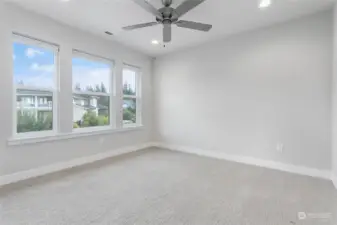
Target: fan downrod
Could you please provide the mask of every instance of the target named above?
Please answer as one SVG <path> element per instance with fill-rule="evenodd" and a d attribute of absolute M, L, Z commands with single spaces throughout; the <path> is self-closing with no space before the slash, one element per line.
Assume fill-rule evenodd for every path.
<path fill-rule="evenodd" d="M 172 0 L 162 0 L 162 2 L 165 7 L 169 7 L 172 3 Z"/>

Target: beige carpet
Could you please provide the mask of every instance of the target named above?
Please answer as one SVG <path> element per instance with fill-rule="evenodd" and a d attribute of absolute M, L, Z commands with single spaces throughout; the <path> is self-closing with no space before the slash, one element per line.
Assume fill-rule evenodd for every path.
<path fill-rule="evenodd" d="M 0 225 L 87 225 L 91 224 L 110 225 L 178 225 L 182 224 L 197 225 L 245 225 L 334 224 L 333 220 L 336 216 L 337 193 L 329 181 L 300 176 L 256 167 L 180 153 L 157 149 L 150 149 L 68 171 L 10 186 L 0 189 Z M 302 220 L 298 220 L 298 212 L 305 212 L 306 218 Z"/>

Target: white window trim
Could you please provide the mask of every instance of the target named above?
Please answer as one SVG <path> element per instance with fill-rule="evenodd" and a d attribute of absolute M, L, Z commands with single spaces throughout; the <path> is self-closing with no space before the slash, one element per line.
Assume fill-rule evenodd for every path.
<path fill-rule="evenodd" d="M 7 142 L 8 146 L 16 146 L 20 145 L 33 144 L 46 142 L 50 142 L 62 140 L 74 139 L 84 137 L 94 136 L 101 135 L 105 135 L 117 133 L 129 132 L 134 131 L 142 130 L 145 128 L 142 126 L 134 126 L 134 127 L 111 129 L 91 130 L 90 132 L 79 129 L 79 131 L 67 133 L 62 133 L 54 134 L 56 133 L 51 133 L 47 135 L 41 136 L 27 137 L 29 136 L 23 137 L 16 137 L 8 139 Z"/>
<path fill-rule="evenodd" d="M 73 50 L 73 56 L 77 56 L 88 59 L 92 61 L 103 62 L 111 65 L 110 87 L 109 93 L 86 92 L 80 92 L 81 94 L 85 94 L 99 96 L 109 96 L 110 100 L 109 116 L 110 124 L 109 126 L 101 126 L 86 128 L 74 129 L 68 132 L 60 133 L 59 126 L 60 119 L 58 110 L 60 86 L 59 46 L 55 44 L 28 36 L 22 35 L 17 33 L 13 33 L 12 43 L 16 42 L 18 43 L 35 46 L 53 51 L 55 55 L 55 61 L 54 88 L 43 88 L 24 86 L 25 89 L 39 90 L 51 92 L 53 96 L 53 130 L 22 133 L 17 133 L 17 117 L 16 112 L 13 116 L 13 127 L 12 136 L 7 140 L 7 144 L 10 146 L 62 140 L 91 136 L 101 135 L 140 130 L 144 128 L 142 125 L 141 110 L 142 105 L 141 102 L 141 68 L 124 63 L 122 68 L 130 69 L 137 72 L 136 81 L 136 96 L 124 96 L 131 98 L 136 98 L 137 110 L 137 123 L 133 124 L 123 125 L 123 117 L 119 113 L 121 108 L 124 95 L 122 90 L 120 94 L 122 101 L 117 97 L 116 86 L 120 85 L 115 82 L 123 76 L 122 71 L 119 71 L 120 66 L 117 73 L 117 67 L 114 60 L 77 50 Z M 13 109 L 15 113 L 17 109 L 17 89 L 22 88 L 20 85 L 15 85 L 13 81 Z M 77 93 L 73 89 L 71 93 Z"/>
<path fill-rule="evenodd" d="M 12 77 L 13 91 L 12 95 L 13 97 L 13 117 L 12 136 L 19 139 L 26 138 L 42 137 L 46 136 L 55 135 L 58 131 L 58 103 L 59 81 L 59 46 L 34 38 L 15 33 L 13 33 L 12 38 L 12 43 L 19 43 L 42 48 L 50 50 L 54 52 L 54 57 L 55 73 L 53 77 L 54 81 L 54 88 L 44 88 L 28 86 L 22 86 L 14 84 L 14 73 L 12 73 Z M 53 119 L 53 125 L 52 130 L 44 131 L 39 131 L 20 133 L 17 132 L 17 89 L 21 88 L 35 90 L 39 90 L 51 92 L 53 97 L 53 105 L 52 109 Z"/>
<path fill-rule="evenodd" d="M 110 101 L 109 102 L 109 125 L 103 126 L 90 127 L 82 128 L 73 128 L 72 131 L 74 133 L 81 134 L 81 133 L 104 132 L 114 130 L 116 129 L 116 106 L 115 102 L 116 97 L 115 92 L 115 84 L 116 68 L 114 60 L 99 56 L 79 50 L 73 48 L 72 59 L 77 57 L 100 63 L 104 63 L 110 66 L 111 71 L 109 79 L 110 87 L 109 92 L 107 93 L 87 91 L 78 91 L 74 90 L 72 84 L 72 93 L 79 94 L 98 96 L 108 96 Z"/>
<path fill-rule="evenodd" d="M 115 61 L 106 57 L 101 56 L 86 52 L 86 51 L 79 50 L 77 49 L 73 49 L 73 53 L 72 54 L 73 58 L 77 56 L 80 58 L 83 58 L 92 61 L 96 62 L 101 63 L 109 64 L 111 66 L 112 70 L 115 68 Z"/>
<path fill-rule="evenodd" d="M 122 81 L 121 100 L 121 121 L 118 122 L 121 124 L 121 127 L 126 129 L 136 127 L 141 127 L 143 126 L 142 121 L 142 95 L 141 97 L 142 91 L 142 72 L 141 68 L 137 66 L 133 66 L 133 65 L 127 63 L 123 63 L 122 76 L 121 83 Z M 124 124 L 123 121 L 123 106 L 124 98 L 131 98 L 136 99 L 136 123 L 130 124 Z M 124 95 L 123 90 L 123 70 L 126 69 L 136 72 L 136 94 L 134 95 Z"/>
<path fill-rule="evenodd" d="M 46 49 L 57 52 L 59 51 L 59 45 L 46 41 L 42 40 L 32 37 L 25 35 L 19 33 L 13 32 L 12 39 L 12 41 L 18 42 L 18 43 L 30 45 Z"/>
<path fill-rule="evenodd" d="M 100 96 L 104 96 L 111 97 L 111 94 L 109 93 L 98 92 L 86 91 L 76 91 L 74 89 L 72 93 L 75 94 L 87 95 Z"/>

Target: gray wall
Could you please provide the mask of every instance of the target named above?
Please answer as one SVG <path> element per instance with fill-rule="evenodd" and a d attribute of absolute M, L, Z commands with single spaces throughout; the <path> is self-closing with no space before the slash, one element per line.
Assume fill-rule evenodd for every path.
<path fill-rule="evenodd" d="M 50 164 L 69 160 L 111 150 L 122 147 L 136 145 L 150 141 L 152 136 L 152 122 L 151 124 L 152 112 L 152 86 L 151 82 L 152 60 L 148 57 L 128 49 L 120 45 L 63 25 L 47 18 L 36 15 L 12 6 L 0 3 L 0 75 L 1 73 L 0 86 L 1 116 L 0 117 L 0 176 L 39 167 Z M 60 128 L 63 133 L 71 132 L 72 128 L 72 87 L 71 66 L 72 48 L 78 49 L 115 60 L 118 74 L 117 81 L 121 83 L 121 74 L 123 62 L 142 67 L 143 71 L 142 95 L 143 97 L 143 119 L 144 129 L 135 131 L 96 136 L 67 140 L 13 147 L 8 147 L 7 140 L 11 137 L 12 129 L 12 94 L 13 88 L 11 36 L 12 31 L 17 32 L 34 37 L 60 45 L 60 56 L 61 60 L 60 64 L 61 82 L 63 89 L 59 97 L 62 104 L 60 104 L 62 120 L 60 122 Z"/>
<path fill-rule="evenodd" d="M 18 8 L 0 3 L 0 100 L 2 105 L 0 120 L 0 176 L 115 149 L 120 147 L 139 144 L 151 141 L 153 136 L 158 141 L 222 152 L 235 155 L 241 155 L 322 169 L 331 169 L 331 92 L 333 19 L 330 11 L 267 28 L 240 34 L 193 49 L 161 57 L 153 64 L 150 58 L 112 42 L 107 41 Z M 67 91 L 63 91 L 61 97 L 61 130 L 67 132 L 72 130 L 71 80 L 71 48 L 83 50 L 115 60 L 117 65 L 117 73 L 121 73 L 122 61 L 143 67 L 143 117 L 144 129 L 134 131 L 21 146 L 9 147 L 6 141 L 11 137 L 12 123 L 12 61 L 11 34 L 12 30 L 21 33 L 59 44 L 61 49 L 61 82 Z M 285 147 L 283 153 L 276 152 L 276 143 L 283 143 Z M 155 107 L 152 111 L 152 92 L 155 99 Z M 337 162 L 337 152 L 334 146 L 334 161 Z M 152 120 L 155 114 L 156 125 L 154 130 Z M 152 66 L 156 76 L 152 79 Z"/>
<path fill-rule="evenodd" d="M 156 140 L 172 144 L 199 148 L 211 151 L 217 151 L 229 154 L 246 156 L 321 169 L 331 169 L 331 102 L 332 48 L 333 27 L 332 12 L 328 11 L 264 29 L 257 30 L 240 34 L 190 50 L 161 57 L 155 61 L 154 77 L 155 108 L 157 135 Z M 284 149 L 282 153 L 276 150 L 277 143 L 284 143 Z"/>
<path fill-rule="evenodd" d="M 337 5 L 335 5 L 334 12 L 334 29 L 333 50 L 333 71 L 332 92 L 332 173 L 333 179 L 335 183 L 336 189 L 337 187 L 337 115 L 337 64 Z"/>

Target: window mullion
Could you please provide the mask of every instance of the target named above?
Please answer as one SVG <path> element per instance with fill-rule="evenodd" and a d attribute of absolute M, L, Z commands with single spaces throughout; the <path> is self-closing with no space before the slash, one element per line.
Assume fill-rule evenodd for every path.
<path fill-rule="evenodd" d="M 13 113 L 14 111 L 13 116 L 13 128 L 12 133 L 13 137 L 17 135 L 17 119 L 18 115 L 17 102 L 17 88 L 14 87 L 13 90 Z"/>
<path fill-rule="evenodd" d="M 116 100 L 117 100 L 116 96 L 111 95 L 110 98 L 110 112 L 109 110 L 110 120 L 109 118 L 111 128 L 115 129 L 117 127 L 116 120 L 116 109 L 115 111 L 116 107 L 115 108 L 116 104 Z"/>
<path fill-rule="evenodd" d="M 137 99 L 136 102 L 137 106 L 136 117 L 137 118 L 136 121 L 137 125 L 141 125 L 142 123 L 142 91 L 141 78 L 141 74 L 139 70 L 137 70 L 136 75 L 136 83 L 137 87 L 136 92 Z"/>
<path fill-rule="evenodd" d="M 115 116 L 116 122 L 116 127 L 117 129 L 122 128 L 123 124 L 123 87 L 122 89 L 123 83 L 123 65 L 119 60 L 117 64 L 116 65 L 115 74 L 115 78 L 116 86 L 115 84 L 116 92 L 116 103 L 115 107 L 116 117 Z"/>
<path fill-rule="evenodd" d="M 137 125 L 141 125 L 142 123 L 142 99 L 139 97 L 137 97 L 136 104 L 137 105 L 136 112 L 136 121 Z"/>
<path fill-rule="evenodd" d="M 54 80 L 54 87 L 52 93 L 52 103 L 53 125 L 53 131 L 58 134 L 60 127 L 59 108 L 59 102 L 60 82 L 60 62 L 59 55 L 60 57 L 59 49 L 57 49 L 56 53 L 55 51 L 54 65 L 55 69 L 53 78 Z"/>
<path fill-rule="evenodd" d="M 74 94 L 83 95 L 99 96 L 105 96 L 109 97 L 112 95 L 109 93 L 96 92 L 90 91 L 73 91 Z"/>
<path fill-rule="evenodd" d="M 53 131 L 57 133 L 58 132 L 59 132 L 60 125 L 59 120 L 60 122 L 59 117 L 58 99 L 59 93 L 58 95 L 58 90 L 54 90 L 52 93 L 52 104 L 53 120 Z"/>
<path fill-rule="evenodd" d="M 136 99 L 138 97 L 135 95 L 123 95 L 124 98 L 131 98 Z"/>

